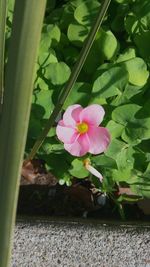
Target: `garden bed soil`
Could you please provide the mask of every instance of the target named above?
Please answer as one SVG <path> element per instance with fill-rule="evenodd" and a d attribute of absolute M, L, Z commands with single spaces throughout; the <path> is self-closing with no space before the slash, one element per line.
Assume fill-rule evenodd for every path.
<path fill-rule="evenodd" d="M 18 205 L 18 215 L 35 216 L 60 217 L 60 216 L 69 218 L 70 217 L 87 218 L 103 220 L 122 220 L 119 210 L 116 205 L 112 200 L 95 188 L 93 184 L 88 179 L 80 180 L 74 178 L 71 186 L 69 187 L 65 185 L 59 185 L 58 180 L 50 173 L 46 171 L 42 162 L 38 160 L 34 160 L 23 167 L 22 172 Z M 145 199 L 137 202 L 133 204 L 129 203 L 122 203 L 121 207 L 124 212 L 124 220 L 129 221 L 137 221 L 150 222 L 150 199 Z M 119 194 L 131 194 L 130 190 L 127 188 L 120 188 Z"/>

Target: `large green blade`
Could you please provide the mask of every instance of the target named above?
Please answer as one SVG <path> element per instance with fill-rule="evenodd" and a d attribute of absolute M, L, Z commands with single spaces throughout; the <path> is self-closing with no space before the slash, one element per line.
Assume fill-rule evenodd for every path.
<path fill-rule="evenodd" d="M 4 87 L 3 89 L 4 83 L 3 85 L 4 73 L 4 56 L 5 40 L 5 30 L 6 16 L 7 4 L 7 0 L 0 0 L 0 113 L 2 109 L 3 97 L 3 93 Z"/>
<path fill-rule="evenodd" d="M 35 62 L 37 57 L 37 52 L 42 24 L 46 2 L 46 0 L 16 0 L 15 7 L 13 25 L 12 34 L 8 56 L 8 63 L 6 71 L 6 75 L 3 110 L 1 119 L 0 130 L 0 217 L 0 267 L 8 267 L 9 265 L 11 243 L 10 242 L 14 225 L 18 194 L 20 172 L 23 156 L 27 132 L 28 123 L 31 103 L 32 91 L 34 79 Z"/>

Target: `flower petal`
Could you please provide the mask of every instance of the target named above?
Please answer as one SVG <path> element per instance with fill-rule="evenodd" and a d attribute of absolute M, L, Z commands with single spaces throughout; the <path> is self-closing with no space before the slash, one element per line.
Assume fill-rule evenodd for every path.
<path fill-rule="evenodd" d="M 89 148 L 89 140 L 87 134 L 83 134 L 83 135 L 78 136 L 74 143 L 70 144 L 64 144 L 64 147 L 71 155 L 80 157 L 84 155 L 88 152 Z"/>
<path fill-rule="evenodd" d="M 59 121 L 59 122 L 56 128 L 56 133 L 59 140 L 65 143 L 68 143 L 69 144 L 74 142 L 77 137 L 78 134 L 75 129 L 71 128 L 65 126 L 63 120 Z"/>
<path fill-rule="evenodd" d="M 92 104 L 94 105 L 91 105 L 83 109 L 80 114 L 80 121 L 82 122 L 86 122 L 90 124 L 91 125 L 95 126 L 99 126 L 99 125 L 102 121 L 105 114 L 105 112 L 102 106 L 101 106 L 97 104 Z"/>
<path fill-rule="evenodd" d="M 85 167 L 90 173 L 99 178 L 102 183 L 103 177 L 93 166 L 92 166 L 88 164 L 86 164 Z"/>
<path fill-rule="evenodd" d="M 78 121 L 79 123 L 79 115 L 80 113 L 83 109 L 80 105 L 76 104 L 75 105 L 69 106 L 66 110 L 63 116 L 63 121 L 66 126 L 75 126 Z"/>
<path fill-rule="evenodd" d="M 90 126 L 89 130 L 87 134 L 88 134 L 90 146 L 89 148 L 89 152 L 93 154 L 98 154 L 104 152 L 107 148 L 110 142 L 110 135 L 107 129 L 103 127 L 96 127 Z"/>

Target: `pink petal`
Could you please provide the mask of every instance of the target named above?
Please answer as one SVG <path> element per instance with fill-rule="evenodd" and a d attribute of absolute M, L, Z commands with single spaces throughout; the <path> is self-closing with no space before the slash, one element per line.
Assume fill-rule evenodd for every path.
<path fill-rule="evenodd" d="M 75 126 L 78 121 L 79 123 L 79 115 L 80 113 L 83 109 L 80 105 L 76 104 L 75 105 L 69 106 L 66 110 L 63 116 L 63 121 L 66 126 Z"/>
<path fill-rule="evenodd" d="M 80 135 L 79 138 L 78 136 L 74 143 L 70 144 L 64 144 L 64 147 L 71 155 L 80 157 L 84 155 L 88 152 L 89 148 L 89 141 L 87 135 L 88 134 L 82 134 L 84 135 Z"/>
<path fill-rule="evenodd" d="M 80 114 L 80 121 L 82 122 L 86 122 L 90 124 L 91 125 L 95 126 L 99 126 L 99 125 L 102 121 L 105 114 L 105 112 L 102 106 L 96 104 L 92 104 L 94 105 L 91 105 L 83 109 Z"/>
<path fill-rule="evenodd" d="M 90 173 L 99 178 L 102 183 L 103 177 L 93 166 L 92 166 L 88 164 L 86 164 L 85 167 Z"/>
<path fill-rule="evenodd" d="M 89 130 L 87 134 L 88 134 L 90 146 L 89 148 L 89 152 L 93 154 L 98 154 L 104 152 L 107 148 L 110 142 L 110 135 L 107 129 L 103 127 L 96 127 L 90 126 Z"/>
<path fill-rule="evenodd" d="M 78 134 L 75 129 L 71 128 L 65 126 L 63 120 L 59 121 L 59 122 L 56 128 L 56 133 L 59 140 L 65 143 L 71 144 L 70 143 L 74 142 L 77 137 Z"/>

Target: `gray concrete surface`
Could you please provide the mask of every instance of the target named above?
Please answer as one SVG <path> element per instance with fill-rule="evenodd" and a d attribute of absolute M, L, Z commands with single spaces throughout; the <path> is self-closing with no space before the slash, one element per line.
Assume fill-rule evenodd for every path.
<path fill-rule="evenodd" d="M 150 229 L 144 227 L 140 228 L 138 227 L 111 226 L 92 224 L 59 222 L 39 223 L 41 222 L 31 223 L 18 222 L 16 226 L 15 233 L 12 264 L 12 267 L 150 267 Z"/>

